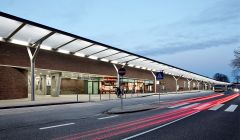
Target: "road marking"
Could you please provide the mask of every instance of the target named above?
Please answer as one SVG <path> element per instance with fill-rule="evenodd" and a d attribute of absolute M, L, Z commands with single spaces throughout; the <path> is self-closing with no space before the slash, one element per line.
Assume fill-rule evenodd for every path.
<path fill-rule="evenodd" d="M 180 104 L 176 104 L 178 105 L 167 107 L 170 108 L 174 108 L 178 107 L 189 104 L 190 103 L 182 103 Z"/>
<path fill-rule="evenodd" d="M 208 106 L 209 105 L 211 105 L 209 103 L 205 103 L 205 104 L 199 106 L 193 109 L 195 109 L 200 110 Z"/>
<path fill-rule="evenodd" d="M 199 104 L 201 103 L 193 103 L 195 104 L 191 104 L 186 106 L 180 107 L 186 109 L 194 106 Z"/>
<path fill-rule="evenodd" d="M 234 112 L 235 110 L 238 106 L 239 105 L 231 105 L 224 111 L 229 112 Z"/>
<path fill-rule="evenodd" d="M 113 115 L 111 116 L 99 118 L 97 119 L 100 120 L 111 118 L 119 116 L 117 115 Z"/>
<path fill-rule="evenodd" d="M 219 104 L 215 106 L 207 110 L 211 110 L 215 111 L 222 107 L 224 104 Z"/>
<path fill-rule="evenodd" d="M 93 116 L 100 116 L 102 114 L 100 113 L 95 115 Z"/>
<path fill-rule="evenodd" d="M 65 126 L 72 125 L 76 123 L 67 123 L 65 124 L 64 124 L 52 126 L 39 128 L 41 130 L 53 128 Z"/>
<path fill-rule="evenodd" d="M 154 128 L 143 132 L 137 134 L 123 139 L 121 140 L 127 140 L 140 136 L 153 131 L 161 128 L 169 125 L 181 120 L 196 114 L 200 112 L 201 111 L 198 111 L 194 113 L 186 116 L 173 121 L 160 126 Z"/>

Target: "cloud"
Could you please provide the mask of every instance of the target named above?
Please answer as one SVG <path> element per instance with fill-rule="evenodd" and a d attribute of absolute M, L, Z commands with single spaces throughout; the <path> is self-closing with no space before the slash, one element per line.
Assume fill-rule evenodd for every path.
<path fill-rule="evenodd" d="M 220 39 L 210 40 L 202 41 L 195 43 L 197 42 L 188 43 L 190 42 L 185 42 L 180 44 L 176 44 L 170 43 L 168 45 L 166 44 L 164 48 L 157 48 L 159 47 L 151 48 L 146 48 L 148 49 L 138 51 L 139 54 L 146 56 L 153 56 L 167 54 L 171 54 L 188 51 L 204 49 L 209 48 L 218 47 L 235 44 L 238 45 L 240 44 L 240 36 L 234 36 L 232 37 L 231 37 L 223 39 L 222 38 Z M 237 45 L 236 47 L 238 47 Z"/>
<path fill-rule="evenodd" d="M 240 20 L 240 4 L 239 0 L 224 0 L 226 1 L 221 1 L 212 6 L 205 10 L 198 16 L 189 23 L 194 24 L 202 24 L 219 23 L 223 23 L 235 21 L 238 21 L 239 24 Z"/>
<path fill-rule="evenodd" d="M 169 24 L 164 27 L 160 24 L 149 29 L 149 34 L 152 38 L 143 44 L 136 44 L 134 48 L 136 53 L 149 56 L 167 54 L 171 54 L 180 53 L 186 51 L 197 50 L 216 47 L 221 47 L 225 45 L 240 43 L 239 39 L 240 30 L 239 26 L 240 22 L 240 4 L 239 0 L 229 0 L 227 1 L 219 1 L 213 5 L 205 9 L 196 16 L 184 18 L 174 23 Z"/>

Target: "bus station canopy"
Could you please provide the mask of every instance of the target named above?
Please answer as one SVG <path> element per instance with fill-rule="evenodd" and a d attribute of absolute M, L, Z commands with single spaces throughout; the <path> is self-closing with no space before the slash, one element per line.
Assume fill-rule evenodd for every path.
<path fill-rule="evenodd" d="M 205 76 L 192 72 L 164 63 L 136 54 L 117 48 L 98 42 L 85 38 L 63 31 L 56 29 L 34 22 L 1 12 L 0 13 L 0 41 L 8 42 L 26 46 L 34 47 L 39 44 L 41 49 L 63 53 L 80 57 L 84 57 L 98 61 L 102 61 L 111 63 L 115 64 L 126 65 L 128 66 L 155 72 L 163 71 L 166 74 L 184 77 L 189 79 L 193 79 L 206 82 L 218 84 L 228 84 L 221 82 L 217 81 Z"/>

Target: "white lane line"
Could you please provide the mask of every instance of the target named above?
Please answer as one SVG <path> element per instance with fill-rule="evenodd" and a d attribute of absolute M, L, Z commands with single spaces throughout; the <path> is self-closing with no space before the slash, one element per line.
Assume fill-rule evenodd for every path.
<path fill-rule="evenodd" d="M 224 104 L 219 104 L 215 106 L 207 110 L 211 110 L 215 111 L 222 107 Z"/>
<path fill-rule="evenodd" d="M 206 103 L 204 104 L 199 106 L 193 109 L 195 109 L 200 110 L 208 106 L 209 104 L 210 106 L 210 103 Z"/>
<path fill-rule="evenodd" d="M 180 104 L 176 104 L 178 105 L 167 107 L 170 108 L 174 108 L 178 107 L 189 104 L 190 103 L 182 103 Z"/>
<path fill-rule="evenodd" d="M 238 106 L 239 105 L 231 105 L 224 111 L 229 112 L 234 112 L 235 110 Z"/>
<path fill-rule="evenodd" d="M 194 103 L 186 106 L 180 107 L 186 109 L 197 105 L 201 103 Z"/>
<path fill-rule="evenodd" d="M 117 115 L 113 115 L 111 116 L 99 118 L 97 119 L 100 120 L 111 118 L 119 116 Z"/>
<path fill-rule="evenodd" d="M 95 115 L 93 116 L 100 116 L 102 114 L 100 113 Z"/>
<path fill-rule="evenodd" d="M 173 121 L 160 126 L 154 128 L 143 132 L 137 134 L 123 139 L 121 140 L 127 140 L 140 136 L 153 131 L 161 128 L 169 125 L 181 120 L 196 114 L 200 112 L 201 111 L 198 111 L 194 113 L 186 116 Z"/>
<path fill-rule="evenodd" d="M 64 124 L 52 126 L 45 127 L 39 128 L 41 130 L 53 128 L 65 126 L 72 125 L 76 123 L 67 123 L 65 124 Z"/>

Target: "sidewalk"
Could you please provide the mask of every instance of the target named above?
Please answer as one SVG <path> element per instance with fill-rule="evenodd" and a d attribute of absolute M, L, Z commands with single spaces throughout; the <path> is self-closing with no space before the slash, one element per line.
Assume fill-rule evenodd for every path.
<path fill-rule="evenodd" d="M 53 97 L 49 95 L 37 95 L 35 101 L 31 101 L 31 95 L 28 96 L 28 98 L 20 99 L 4 100 L 0 100 L 0 109 L 20 108 L 25 107 L 44 106 L 50 105 L 67 104 L 79 103 L 90 102 L 95 102 L 113 100 L 119 100 L 119 98 L 114 94 L 101 94 L 101 96 L 99 95 L 75 95 L 61 95 L 58 97 Z M 136 93 L 134 94 L 127 94 L 123 96 L 124 99 L 145 97 L 148 96 L 158 95 L 160 94 L 150 93 Z M 177 92 L 179 93 L 174 92 L 160 93 L 161 95 L 168 94 L 178 94 L 188 92 L 200 92 L 198 91 L 185 91 L 183 92 Z M 133 110 L 133 108 L 129 108 L 129 110 Z M 137 110 L 138 106 L 134 109 Z"/>
<path fill-rule="evenodd" d="M 25 107 L 44 106 L 50 105 L 67 104 L 78 103 L 93 102 L 106 101 L 111 100 L 115 100 L 120 99 L 114 94 L 108 94 L 88 95 L 61 95 L 58 97 L 53 97 L 49 95 L 36 95 L 35 100 L 36 101 L 31 101 L 31 96 L 29 93 L 28 98 L 20 99 L 4 100 L 0 100 L 0 109 L 20 108 Z M 127 99 L 130 98 L 143 97 L 147 96 L 151 96 L 154 94 L 152 93 L 145 93 L 139 94 L 141 93 L 137 93 L 133 94 L 127 94 L 122 97 Z"/>

